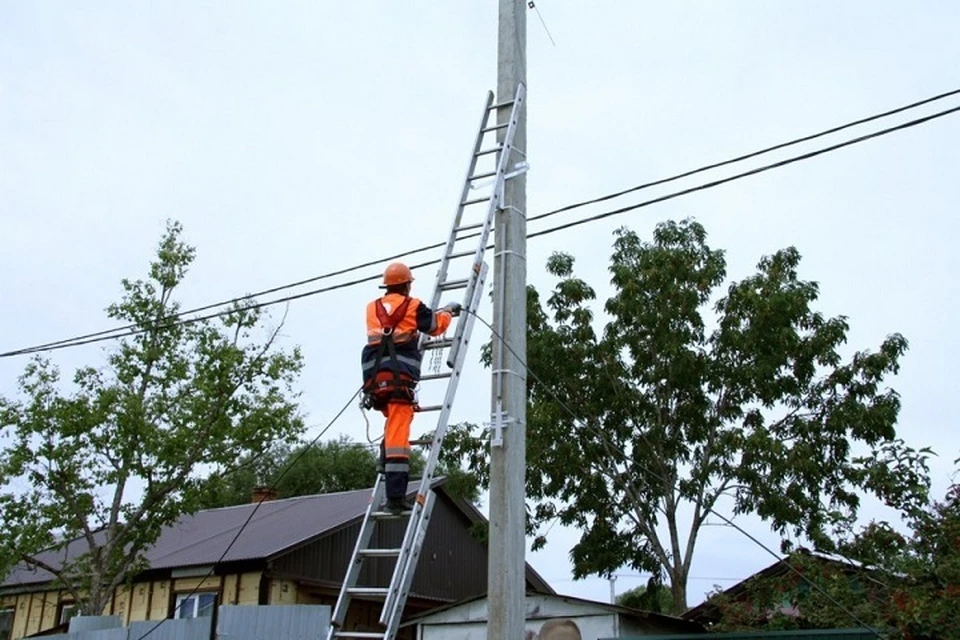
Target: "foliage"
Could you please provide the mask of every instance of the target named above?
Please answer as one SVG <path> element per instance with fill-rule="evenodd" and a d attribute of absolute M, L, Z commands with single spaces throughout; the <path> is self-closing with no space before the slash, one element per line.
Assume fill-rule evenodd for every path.
<path fill-rule="evenodd" d="M 275 489 L 279 499 L 308 495 L 365 489 L 373 486 L 377 472 L 378 453 L 375 446 L 366 446 L 352 442 L 344 435 L 337 440 L 297 446 L 281 444 L 249 457 L 233 473 L 212 475 L 206 482 L 201 504 L 203 508 L 213 508 L 248 503 L 255 487 L 266 486 Z M 451 468 L 441 465 L 437 473 L 446 477 L 446 487 L 453 494 L 475 502 L 478 495 L 475 484 L 464 480 L 466 476 L 459 468 Z M 422 473 L 427 459 L 415 448 L 411 456 L 411 475 L 415 478 Z"/>
<path fill-rule="evenodd" d="M 284 444 L 273 447 L 260 456 L 252 456 L 240 471 L 226 475 L 213 475 L 207 480 L 203 502 L 203 508 L 213 508 L 250 502 L 253 488 L 265 486 L 275 489 L 279 499 L 299 496 L 361 489 L 373 486 L 376 475 L 377 456 L 371 449 L 350 442 L 344 435 L 337 440 L 307 445 L 292 446 Z"/>
<path fill-rule="evenodd" d="M 167 525 L 201 507 L 202 477 L 212 468 L 228 472 L 242 459 L 274 443 L 292 440 L 303 428 L 292 389 L 303 364 L 298 348 L 285 353 L 274 345 L 279 327 L 265 332 L 263 312 L 250 302 L 235 304 L 227 316 L 176 323 L 179 306 L 173 298 L 196 254 L 182 239 L 181 225 L 170 222 L 145 280 L 122 280 L 123 298 L 108 308 L 107 316 L 136 328 L 108 353 L 105 367 L 79 368 L 68 391 L 55 364 L 39 356 L 28 364 L 19 381 L 20 399 L 0 399 L 0 431 L 6 444 L 0 455 L 0 530 L 0 570 L 17 562 L 51 571 L 87 614 L 100 614 L 115 588 L 141 566 L 143 554 Z M 46 561 L 42 551 L 77 538 L 87 550 L 59 567 Z"/>
<path fill-rule="evenodd" d="M 814 308 L 819 285 L 799 278 L 800 252 L 788 247 L 760 260 L 755 273 L 720 290 L 727 277 L 724 253 L 707 245 L 705 229 L 695 221 L 661 223 L 648 243 L 627 229 L 617 231 L 610 267 L 614 292 L 604 306 L 608 320 L 598 334 L 594 289 L 574 275 L 574 257 L 554 253 L 546 267 L 559 280 L 545 304 L 536 288 L 528 287 L 528 333 L 527 488 L 529 529 L 539 533 L 533 546 L 545 545 L 544 529 L 555 521 L 581 529 L 581 538 L 571 552 L 575 576 L 608 575 L 624 565 L 639 571 L 666 574 L 677 611 L 685 610 L 687 578 L 700 529 L 722 495 L 731 497 L 735 513 L 755 512 L 783 536 L 803 536 L 819 548 L 831 549 L 834 531 L 847 529 L 855 518 L 862 494 L 870 492 L 895 507 L 926 499 L 926 451 L 912 451 L 896 438 L 895 425 L 900 406 L 898 394 L 884 386 L 886 377 L 896 373 L 908 343 L 899 333 L 888 336 L 875 351 L 858 351 L 846 360 L 840 354 L 849 328 L 845 317 L 826 317 Z M 472 471 L 480 487 L 488 485 L 488 452 L 471 425 L 459 425 L 452 435 L 446 455 Z"/>
<path fill-rule="evenodd" d="M 645 611 L 670 615 L 674 614 L 672 595 L 668 586 L 663 585 L 658 578 L 654 577 L 649 580 L 647 585 L 637 587 L 626 591 L 616 596 L 616 604 Z"/>
<path fill-rule="evenodd" d="M 910 532 L 901 534 L 886 522 L 873 522 L 839 545 L 845 558 L 856 559 L 856 564 L 843 560 L 826 560 L 815 555 L 795 553 L 789 561 L 803 576 L 791 571 L 765 580 L 756 579 L 747 584 L 744 592 L 735 596 L 718 591 L 707 600 L 717 620 L 710 631 L 736 631 L 756 629 L 833 628 L 867 625 L 883 632 L 886 637 L 913 639 L 960 637 L 960 620 L 956 613 L 960 606 L 960 486 L 953 485 L 944 500 L 903 513 Z M 811 582 L 827 593 L 811 587 Z"/>

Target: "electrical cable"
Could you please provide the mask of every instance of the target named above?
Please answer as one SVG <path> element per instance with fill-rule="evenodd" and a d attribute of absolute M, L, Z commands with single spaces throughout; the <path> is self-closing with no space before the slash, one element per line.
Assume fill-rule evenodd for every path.
<path fill-rule="evenodd" d="M 304 447 L 298 453 L 277 476 L 268 487 L 274 490 L 279 482 L 306 453 L 336 422 L 345 412 L 362 391 L 362 387 L 359 387 L 347 402 L 321 431 Z M 220 556 L 213 564 L 207 574 L 198 582 L 196 587 L 175 607 L 173 614 L 175 616 L 180 607 L 200 590 L 200 585 L 213 575 L 216 568 L 224 559 L 245 529 L 250 523 L 266 497 L 266 492 L 256 504 Z M 153 633 L 167 620 L 172 618 L 164 618 L 159 621 L 136 640 L 143 640 Z"/>
<path fill-rule="evenodd" d="M 959 94 L 959 88 L 883 112 L 856 120 L 816 133 L 804 136 L 759 150 L 722 161 L 710 164 L 669 177 L 645 183 L 623 190 L 595 198 L 579 202 L 528 218 L 528 221 L 534 221 L 578 208 L 610 200 L 637 191 L 672 182 L 718 168 L 737 163 L 792 146 L 813 140 L 876 120 L 907 111 Z"/>
<path fill-rule="evenodd" d="M 561 398 L 557 392 L 543 382 L 521 357 L 493 326 L 478 314 L 465 308 L 465 313 L 471 313 L 475 318 L 488 327 L 497 340 L 511 353 L 536 382 L 542 385 L 553 398 L 555 402 L 569 414 L 575 423 L 579 423 L 599 436 L 600 439 L 607 442 L 608 450 L 617 454 L 627 463 L 636 463 L 636 460 L 630 460 L 626 453 L 611 445 L 602 430 L 590 427 L 589 423 L 583 422 Z M 759 540 L 728 518 L 711 507 L 709 511 L 738 531 L 789 569 L 822 595 L 859 625 L 872 633 L 878 638 L 885 638 L 880 632 L 863 621 L 855 614 L 834 598 L 824 589 Z M 647 472 L 665 482 L 663 476 L 648 467 L 644 467 Z"/>
<path fill-rule="evenodd" d="M 960 107 L 954 107 L 825 147 L 781 160 L 776 162 L 628 206 L 572 221 L 527 234 L 528 240 L 663 202 L 755 175 L 928 122 L 960 111 Z M 257 293 L 174 314 L 167 325 L 143 328 L 132 325 L 0 353 L 1 358 L 44 352 L 129 336 L 159 328 L 191 323 L 234 313 L 239 310 L 232 309 L 194 318 L 181 319 L 184 315 L 225 305 L 238 303 L 269 292 L 275 292 L 375 265 L 385 261 L 441 247 L 447 243 L 437 243 L 378 260 L 373 260 L 287 285 L 283 285 Z M 375 280 L 381 276 L 377 274 L 335 285 L 245 306 L 240 308 L 256 309 L 303 298 Z M 531 217 L 529 221 L 540 219 L 609 198 L 599 198 Z M 679 176 L 638 186 L 632 191 L 677 179 Z M 439 263 L 438 259 L 422 262 L 410 268 L 419 268 Z M 916 103 L 921 104 L 960 92 L 959 90 Z M 477 237 L 479 232 L 457 237 L 461 240 Z M 780 148 L 798 142 L 794 141 L 770 149 Z M 695 170 L 682 175 L 691 175 L 701 170 Z M 819 134 L 798 140 L 811 139 Z M 727 164 L 736 160 L 731 160 L 717 165 Z M 742 157 L 751 157 L 765 151 Z"/>
<path fill-rule="evenodd" d="M 322 280 L 328 279 L 388 261 L 406 257 L 445 246 L 445 241 L 359 264 L 329 272 L 291 283 L 277 286 L 253 293 L 171 314 L 168 320 L 176 319 L 188 315 L 224 306 L 244 302 L 265 295 L 301 286 Z M 85 344 L 96 341 L 89 339 L 127 331 L 138 328 L 134 323 L 119 327 L 86 334 L 72 338 L 42 344 L 29 348 L 0 354 L 0 357 L 42 351 L 68 343 Z M 364 280 L 348 283 L 347 286 L 377 278 L 373 276 Z M 112 336 L 106 339 L 112 339 L 119 336 Z M 66 346 L 76 346 L 70 344 Z"/>
<path fill-rule="evenodd" d="M 528 218 L 528 222 L 546 218 L 578 208 L 610 200 L 634 192 L 665 184 L 701 173 L 756 157 L 802 143 L 807 142 L 863 124 L 915 109 L 952 96 L 960 94 L 960 89 L 956 89 L 876 114 L 862 118 L 815 133 L 803 136 L 756 151 L 715 163 L 706 165 L 668 177 L 645 183 L 620 191 L 569 205 Z M 240 297 L 206 305 L 181 312 L 176 315 L 188 315 L 243 301 L 345 274 L 365 268 L 442 247 L 446 243 L 440 242 L 356 265 L 336 270 L 284 285 L 280 285 Z M 38 345 L 38 348 L 46 347 L 135 328 L 135 324 L 81 336 L 76 338 Z M 462 238 L 475 237 L 477 233 Z"/>
<path fill-rule="evenodd" d="M 553 38 L 539 9 L 534 0 L 531 0 L 527 3 L 528 7 L 535 10 L 545 31 L 553 46 L 555 47 L 556 43 Z"/>
<path fill-rule="evenodd" d="M 769 164 L 723 178 L 708 182 L 636 204 L 580 219 L 552 227 L 546 230 L 528 234 L 528 239 L 603 219 L 700 191 L 709 189 L 747 177 L 755 175 L 814 157 L 898 131 L 916 126 L 960 111 L 960 105 L 926 116 L 812 151 L 791 157 Z"/>

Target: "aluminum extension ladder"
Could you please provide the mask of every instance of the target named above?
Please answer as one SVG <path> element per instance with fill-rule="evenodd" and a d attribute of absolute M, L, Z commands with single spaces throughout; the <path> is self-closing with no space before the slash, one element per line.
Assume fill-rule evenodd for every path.
<path fill-rule="evenodd" d="M 327 640 L 339 638 L 372 638 L 390 640 L 395 638 L 416 569 L 435 499 L 432 482 L 464 362 L 476 312 L 481 300 L 488 268 L 484 258 L 497 209 L 503 206 L 503 187 L 506 180 L 527 170 L 523 152 L 512 146 L 521 107 L 525 98 L 525 88 L 521 83 L 513 100 L 495 104 L 493 93 L 489 91 L 451 231 L 445 247 L 430 305 L 434 310 L 439 306 L 441 296 L 450 291 L 464 289 L 463 309 L 452 338 L 421 338 L 420 351 L 448 350 L 445 360 L 450 370 L 421 376 L 421 383 L 446 381 L 446 390 L 442 404 L 420 407 L 420 412 L 439 412 L 429 454 L 412 511 L 397 515 L 382 510 L 385 494 L 384 475 L 378 475 L 338 599 L 333 612 Z M 385 600 L 379 620 L 382 630 L 351 630 L 344 628 L 349 606 L 354 597 Z M 397 558 L 389 586 L 357 586 L 364 560 L 383 561 L 390 558 Z M 378 523 L 409 517 L 401 546 L 394 548 L 370 548 Z M 471 256 L 473 260 L 466 278 L 448 279 L 451 262 Z M 484 214 L 467 215 L 485 209 Z M 468 241 L 472 249 L 463 248 Z"/>

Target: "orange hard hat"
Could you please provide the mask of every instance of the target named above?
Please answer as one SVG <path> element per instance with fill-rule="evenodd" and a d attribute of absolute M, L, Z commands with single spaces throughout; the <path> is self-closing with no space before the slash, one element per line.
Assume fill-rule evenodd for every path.
<path fill-rule="evenodd" d="M 383 279 L 383 287 L 408 283 L 414 280 L 411 270 L 407 265 L 399 262 L 395 262 L 387 266 L 384 272 Z"/>

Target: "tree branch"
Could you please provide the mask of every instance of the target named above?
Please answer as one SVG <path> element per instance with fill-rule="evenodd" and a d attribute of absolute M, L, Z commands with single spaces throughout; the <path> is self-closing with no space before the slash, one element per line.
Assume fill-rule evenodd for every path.
<path fill-rule="evenodd" d="M 41 560 L 32 554 L 18 553 L 22 561 L 29 565 L 46 571 L 53 575 L 70 593 L 76 602 L 81 602 L 80 589 L 75 585 L 72 579 L 64 569 L 59 569 Z"/>

